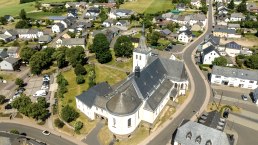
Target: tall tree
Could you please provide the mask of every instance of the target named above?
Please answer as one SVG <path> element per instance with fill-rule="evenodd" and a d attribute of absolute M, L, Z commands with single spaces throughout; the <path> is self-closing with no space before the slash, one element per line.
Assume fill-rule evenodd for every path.
<path fill-rule="evenodd" d="M 81 65 L 85 64 L 86 58 L 86 57 L 83 47 L 79 46 L 75 46 L 77 47 L 72 47 L 71 49 L 67 49 L 66 54 L 68 60 L 70 64 L 74 67 L 78 64 L 83 64 Z"/>
<path fill-rule="evenodd" d="M 222 57 L 215 58 L 213 62 L 212 63 L 213 65 L 222 66 L 226 66 L 227 64 L 227 59 L 225 57 L 221 56 Z"/>
<path fill-rule="evenodd" d="M 130 57 L 132 55 L 133 49 L 134 48 L 131 41 L 129 37 L 125 36 L 120 36 L 117 40 L 114 47 L 115 55 L 119 57 Z"/>
<path fill-rule="evenodd" d="M 246 66 L 248 66 L 250 68 L 254 69 L 258 69 L 258 54 L 253 55 L 249 56 L 245 62 Z"/>
<path fill-rule="evenodd" d="M 156 31 L 152 33 L 150 37 L 150 41 L 151 45 L 156 46 L 158 45 L 158 41 L 160 37 L 160 33 Z"/>
<path fill-rule="evenodd" d="M 102 63 L 106 63 L 111 61 L 112 59 L 112 55 L 109 49 L 109 43 L 106 36 L 104 34 L 100 33 L 101 34 L 97 34 L 94 38 L 93 43 L 91 50 L 91 51 L 96 53 L 96 57 L 98 61 L 98 62 Z"/>
<path fill-rule="evenodd" d="M 3 104 L 5 100 L 6 97 L 4 95 L 0 95 L 0 104 Z"/>
<path fill-rule="evenodd" d="M 61 50 L 58 50 L 54 52 L 52 56 L 54 60 L 56 60 L 58 68 L 62 68 L 66 66 L 67 64 L 66 58 L 65 51 Z"/>
<path fill-rule="evenodd" d="M 20 87 L 23 87 L 24 83 L 24 81 L 22 79 L 18 78 L 15 80 L 15 84 Z"/>
<path fill-rule="evenodd" d="M 80 64 L 77 64 L 74 70 L 74 71 L 77 76 L 81 75 L 85 75 L 87 72 L 85 68 Z"/>
<path fill-rule="evenodd" d="M 20 54 L 21 59 L 26 62 L 30 62 L 29 61 L 33 54 L 37 53 L 36 52 L 35 50 L 29 47 L 25 47 L 21 49 Z"/>
<path fill-rule="evenodd" d="M 0 22 L 2 25 L 6 25 L 7 24 L 7 20 L 3 17 L 0 17 Z"/>
<path fill-rule="evenodd" d="M 231 0 L 229 4 L 228 3 L 228 8 L 232 10 L 233 10 L 235 6 L 234 1 L 235 0 Z"/>
<path fill-rule="evenodd" d="M 63 120 L 64 118 L 64 121 L 68 122 L 68 123 L 75 120 L 75 119 L 79 117 L 79 113 L 72 107 L 68 105 L 66 105 L 66 106 L 62 108 L 61 112 L 61 116 Z"/>
<path fill-rule="evenodd" d="M 19 15 L 22 20 L 26 20 L 27 19 L 27 15 L 25 10 L 23 9 L 21 10 Z"/>
<path fill-rule="evenodd" d="M 237 12 L 246 13 L 247 11 L 247 9 L 246 0 L 242 0 L 242 2 L 238 5 L 237 10 Z"/>
<path fill-rule="evenodd" d="M 36 52 L 30 59 L 30 63 L 31 71 L 33 74 L 40 74 L 42 70 L 48 66 L 49 66 L 51 59 L 51 57 L 50 59 L 46 52 L 42 51 L 38 51 L 40 52 Z"/>

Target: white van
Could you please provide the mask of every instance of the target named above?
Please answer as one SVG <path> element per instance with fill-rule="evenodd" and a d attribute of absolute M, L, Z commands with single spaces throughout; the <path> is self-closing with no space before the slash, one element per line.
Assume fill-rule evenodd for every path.
<path fill-rule="evenodd" d="M 34 94 L 33 95 L 34 97 L 45 96 L 47 95 L 47 91 L 45 90 L 40 90 L 38 91 Z"/>

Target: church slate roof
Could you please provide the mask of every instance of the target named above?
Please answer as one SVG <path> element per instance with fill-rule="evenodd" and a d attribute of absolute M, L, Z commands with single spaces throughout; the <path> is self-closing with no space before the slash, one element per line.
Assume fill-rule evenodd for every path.
<path fill-rule="evenodd" d="M 91 108 L 94 104 L 96 104 L 100 107 L 104 105 L 102 104 L 105 104 L 106 99 L 104 98 L 100 99 L 97 97 L 105 97 L 105 96 L 113 91 L 109 84 L 106 82 L 104 82 L 100 83 L 92 87 L 88 90 L 84 92 L 78 96 L 75 97 L 86 105 Z M 99 102 L 100 100 L 104 102 L 104 103 Z M 96 101 L 97 100 L 99 101 Z"/>

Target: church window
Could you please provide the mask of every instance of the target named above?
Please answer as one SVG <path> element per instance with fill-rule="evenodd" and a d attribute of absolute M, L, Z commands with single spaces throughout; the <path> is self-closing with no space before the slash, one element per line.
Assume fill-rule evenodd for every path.
<path fill-rule="evenodd" d="M 116 120 L 117 119 L 113 118 L 113 126 L 115 129 L 116 125 Z"/>
<path fill-rule="evenodd" d="M 196 143 L 200 144 L 201 142 L 201 136 L 198 136 L 195 141 Z"/>
<path fill-rule="evenodd" d="M 128 121 L 128 128 L 132 127 L 131 126 L 131 118 L 129 118 Z"/>
<path fill-rule="evenodd" d="M 192 137 L 192 133 L 190 132 L 188 132 L 186 136 L 187 139 L 191 139 Z"/>
<path fill-rule="evenodd" d="M 139 60 L 141 60 L 141 54 L 139 57 Z"/>
<path fill-rule="evenodd" d="M 138 55 L 136 55 L 136 59 L 138 59 Z"/>

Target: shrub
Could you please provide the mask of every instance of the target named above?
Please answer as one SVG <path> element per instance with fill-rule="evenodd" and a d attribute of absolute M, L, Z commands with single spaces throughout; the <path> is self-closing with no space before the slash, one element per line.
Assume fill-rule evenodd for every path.
<path fill-rule="evenodd" d="M 9 131 L 11 132 L 9 133 L 18 134 L 19 134 L 19 131 L 15 129 L 13 129 Z"/>
<path fill-rule="evenodd" d="M 6 97 L 4 95 L 0 95 L 0 104 L 3 104 L 5 100 Z"/>
<path fill-rule="evenodd" d="M 81 75 L 85 75 L 87 72 L 85 68 L 80 64 L 77 64 L 74 70 L 74 71 L 76 75 L 76 76 Z"/>
<path fill-rule="evenodd" d="M 85 80 L 82 75 L 80 75 L 76 77 L 76 80 L 77 84 L 82 84 L 86 81 Z"/>
<path fill-rule="evenodd" d="M 18 78 L 15 80 L 15 84 L 19 86 L 19 87 L 23 87 L 24 82 L 23 81 L 22 79 Z"/>
<path fill-rule="evenodd" d="M 61 128 L 65 125 L 63 121 L 62 121 L 58 118 L 57 117 L 54 121 L 55 126 L 59 128 Z"/>
<path fill-rule="evenodd" d="M 80 129 L 83 127 L 83 123 L 81 121 L 77 121 L 74 126 L 76 134 L 77 133 L 79 133 Z"/>
<path fill-rule="evenodd" d="M 79 113 L 72 107 L 68 105 L 66 105 L 63 109 L 62 107 L 61 114 L 62 119 L 64 119 L 64 121 L 68 122 L 68 123 L 75 120 L 75 119 L 79 117 Z"/>

